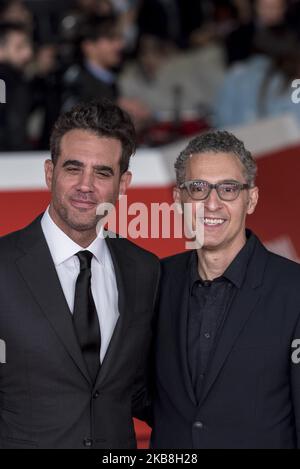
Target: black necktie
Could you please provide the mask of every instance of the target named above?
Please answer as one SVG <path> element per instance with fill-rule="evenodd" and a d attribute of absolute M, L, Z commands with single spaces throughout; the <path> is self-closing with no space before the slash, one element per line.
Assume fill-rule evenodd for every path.
<path fill-rule="evenodd" d="M 75 293 L 75 297 L 73 317 L 74 328 L 87 366 L 92 380 L 95 382 L 100 366 L 100 356 L 101 338 L 99 321 L 91 290 L 91 262 L 94 255 L 88 251 L 82 251 L 75 254 L 78 256 L 80 263 L 80 272 L 77 279 Z"/>

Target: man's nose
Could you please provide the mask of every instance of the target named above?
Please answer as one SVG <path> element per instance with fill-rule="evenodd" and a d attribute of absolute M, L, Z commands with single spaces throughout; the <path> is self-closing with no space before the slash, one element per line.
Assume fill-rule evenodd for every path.
<path fill-rule="evenodd" d="M 94 190 L 94 177 L 93 173 L 86 171 L 85 171 L 81 173 L 79 181 L 77 187 L 78 185 L 78 189 L 83 192 L 90 192 Z"/>
<path fill-rule="evenodd" d="M 208 197 L 205 201 L 205 208 L 206 208 L 211 211 L 215 211 L 219 209 L 222 205 L 222 201 L 220 199 L 216 190 L 217 189 L 212 189 L 209 196 Z"/>

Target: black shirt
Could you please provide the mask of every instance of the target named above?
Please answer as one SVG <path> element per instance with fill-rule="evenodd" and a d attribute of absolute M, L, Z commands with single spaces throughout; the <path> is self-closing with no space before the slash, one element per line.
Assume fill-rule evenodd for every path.
<path fill-rule="evenodd" d="M 214 350 L 223 325 L 230 310 L 230 306 L 234 298 L 236 292 L 242 285 L 246 274 L 247 266 L 252 254 L 255 243 L 255 237 L 247 230 L 247 241 L 245 245 L 221 277 L 217 278 L 212 281 L 203 281 L 198 272 L 198 258 L 196 250 L 191 257 L 189 281 L 190 285 L 187 338 L 187 344 L 188 362 L 193 385 L 196 397 L 200 399 L 203 382 Z"/>

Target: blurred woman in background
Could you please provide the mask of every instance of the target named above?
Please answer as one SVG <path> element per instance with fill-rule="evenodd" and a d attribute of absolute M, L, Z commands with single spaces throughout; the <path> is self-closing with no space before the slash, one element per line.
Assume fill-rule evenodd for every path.
<path fill-rule="evenodd" d="M 228 71 L 215 104 L 215 126 L 220 127 L 228 127 L 245 125 L 263 118 L 279 116 L 288 113 L 292 114 L 300 122 L 300 106 L 292 102 L 292 81 L 300 76 L 300 57 L 299 40 L 295 34 L 284 27 L 275 27 L 259 32 L 256 36 L 254 43 L 256 52 L 245 62 L 237 64 Z"/>

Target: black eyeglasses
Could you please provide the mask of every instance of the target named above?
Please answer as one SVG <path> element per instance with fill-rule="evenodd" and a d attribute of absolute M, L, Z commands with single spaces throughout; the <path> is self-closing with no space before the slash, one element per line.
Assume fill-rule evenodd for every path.
<path fill-rule="evenodd" d="M 195 200 L 204 200 L 208 198 L 212 190 L 215 189 L 220 199 L 224 201 L 233 201 L 237 199 L 241 191 L 251 188 L 249 184 L 243 184 L 236 181 L 227 181 L 215 184 L 212 184 L 206 181 L 200 180 L 193 180 L 191 181 L 186 181 L 178 187 L 181 189 L 186 189 L 190 197 Z"/>

